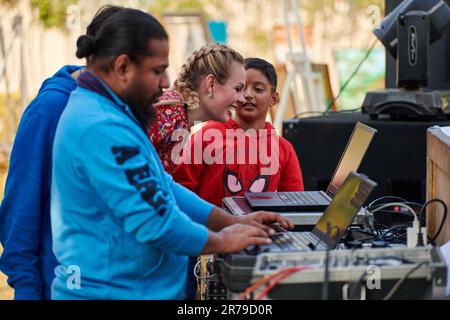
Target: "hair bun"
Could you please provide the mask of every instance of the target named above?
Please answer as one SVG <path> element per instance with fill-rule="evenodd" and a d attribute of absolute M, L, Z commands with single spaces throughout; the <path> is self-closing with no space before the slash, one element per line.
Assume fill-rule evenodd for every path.
<path fill-rule="evenodd" d="M 81 59 L 81 58 L 85 58 L 95 53 L 96 47 L 96 41 L 94 37 L 90 35 L 83 35 L 78 38 L 76 45 L 77 45 L 77 47 L 76 56 Z"/>

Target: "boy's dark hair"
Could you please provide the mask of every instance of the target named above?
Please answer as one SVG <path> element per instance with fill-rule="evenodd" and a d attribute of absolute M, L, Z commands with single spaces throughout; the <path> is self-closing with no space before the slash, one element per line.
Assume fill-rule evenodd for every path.
<path fill-rule="evenodd" d="M 276 91 L 277 85 L 277 75 L 274 66 L 270 63 L 263 59 L 257 58 L 246 58 L 244 61 L 244 66 L 246 70 L 251 69 L 256 69 L 262 72 L 268 80 L 272 87 L 272 93 Z"/>
<path fill-rule="evenodd" d="M 121 9 L 109 15 L 104 19 L 94 36 L 90 34 L 83 35 L 78 38 L 76 56 L 79 58 L 88 58 L 88 67 L 100 61 L 99 68 L 107 72 L 110 70 L 112 61 L 118 56 L 122 54 L 128 55 L 131 60 L 138 63 L 141 56 L 151 56 L 152 54 L 148 47 L 149 40 L 154 39 L 164 40 L 168 39 L 167 33 L 157 19 L 145 12 L 136 9 L 126 8 L 119 8 Z M 101 15 L 102 11 L 95 16 Z"/>

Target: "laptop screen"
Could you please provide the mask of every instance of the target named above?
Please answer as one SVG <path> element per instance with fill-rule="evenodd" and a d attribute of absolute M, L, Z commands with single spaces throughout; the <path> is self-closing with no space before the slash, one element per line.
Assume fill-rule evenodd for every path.
<path fill-rule="evenodd" d="M 368 197 L 370 193 L 377 184 L 366 177 L 351 171 L 344 183 L 327 208 L 314 228 L 312 232 L 330 248 L 334 248 L 340 240 L 348 227 L 352 222 L 354 218 Z"/>
<path fill-rule="evenodd" d="M 326 192 L 331 198 L 333 198 L 341 186 L 348 175 L 352 171 L 357 171 L 372 139 L 377 130 L 373 128 L 358 122 L 355 127 L 334 173 Z"/>

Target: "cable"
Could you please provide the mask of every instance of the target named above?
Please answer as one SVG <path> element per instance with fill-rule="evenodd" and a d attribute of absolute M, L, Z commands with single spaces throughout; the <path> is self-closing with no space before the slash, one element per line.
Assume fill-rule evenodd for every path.
<path fill-rule="evenodd" d="M 198 274 L 197 271 L 198 270 L 201 263 L 204 260 L 208 261 L 208 260 L 212 261 L 212 259 L 208 257 L 201 257 L 196 263 L 194 267 L 193 273 L 196 279 L 198 280 L 202 280 L 214 278 L 218 276 L 217 274 L 210 275 L 204 276 L 203 277 Z"/>
<path fill-rule="evenodd" d="M 330 101 L 325 112 L 328 112 L 336 101 L 340 98 L 341 94 L 343 93 L 347 86 L 354 77 L 358 72 L 362 65 L 368 58 L 372 52 L 378 40 L 378 39 L 375 38 L 372 44 L 361 61 L 359 63 L 356 68 L 341 87 L 339 92 L 337 96 Z"/>
<path fill-rule="evenodd" d="M 400 201 L 402 207 L 406 207 L 411 214 L 414 212 L 414 216 L 418 214 L 414 211 L 416 210 L 411 210 L 411 206 L 414 206 L 422 208 L 423 204 L 415 202 L 408 201 L 400 197 L 394 196 L 384 196 L 373 201 L 368 205 L 366 210 L 368 210 L 372 212 L 380 211 L 385 208 L 385 204 L 386 205 L 398 206 L 399 202 L 398 201 Z M 385 200 L 387 199 L 398 200 L 396 201 L 398 202 L 394 202 L 379 204 L 375 205 L 375 203 L 382 201 L 380 200 Z M 404 214 L 405 213 L 401 211 L 389 210 L 383 210 L 383 211 L 391 213 L 400 213 Z"/>
<path fill-rule="evenodd" d="M 373 206 L 376 202 L 378 202 L 382 200 L 389 199 L 398 200 L 403 202 L 407 202 L 408 201 L 400 197 L 394 196 L 384 196 L 382 197 L 381 197 L 372 201 L 368 206 L 369 208 Z"/>
<path fill-rule="evenodd" d="M 290 267 L 283 269 L 271 274 L 267 275 L 260 279 L 251 286 L 246 289 L 240 296 L 243 299 L 247 300 L 250 294 L 252 293 L 264 284 L 273 280 L 276 282 L 272 285 L 269 285 L 270 289 L 266 289 L 256 298 L 261 298 L 265 295 L 267 295 L 270 290 L 282 280 L 293 273 L 309 269 L 313 269 L 313 267 L 307 266 L 302 267 Z M 281 278 L 277 282 L 277 278 Z M 262 296 L 263 292 L 265 294 Z"/>
<path fill-rule="evenodd" d="M 272 279 L 276 277 L 286 271 L 291 269 L 293 268 L 287 268 L 275 272 L 275 273 L 267 275 L 257 281 L 252 285 L 245 290 L 244 291 L 240 296 L 242 299 L 247 300 L 250 294 L 252 293 L 265 283 L 269 282 Z"/>
<path fill-rule="evenodd" d="M 383 209 L 386 208 L 397 206 L 405 208 L 417 219 L 419 219 L 419 216 L 413 208 L 401 202 L 391 202 L 393 203 L 388 203 L 378 206 L 370 212 L 374 213 Z"/>
<path fill-rule="evenodd" d="M 324 282 L 322 288 L 322 300 L 328 300 L 329 279 L 329 263 L 330 247 L 326 245 L 325 267 L 324 280 Z M 339 227 L 337 226 L 332 226 L 330 222 L 328 220 L 327 223 L 327 230 L 326 234 L 330 240 L 332 238 L 331 234 L 333 229 L 336 229 L 337 233 L 336 232 L 337 237 L 339 235 L 341 231 Z"/>
<path fill-rule="evenodd" d="M 384 300 L 390 300 L 399 289 L 400 287 L 409 276 L 421 267 L 426 264 L 428 264 L 428 262 L 427 261 L 423 261 L 417 264 L 404 275 L 393 287 L 389 292 L 383 299 Z"/>
<path fill-rule="evenodd" d="M 402 202 L 391 202 L 393 203 L 388 203 L 377 206 L 376 208 L 371 210 L 372 213 L 379 212 L 377 211 L 382 211 L 383 209 L 395 206 L 399 206 L 407 209 L 409 212 L 414 218 L 414 224 L 416 224 L 417 223 L 420 227 L 420 222 L 421 220 L 420 215 L 410 206 Z M 381 239 L 390 242 L 396 241 L 400 241 L 400 239 L 404 238 L 406 234 L 402 234 L 399 236 L 392 231 L 396 230 L 396 229 L 408 227 L 408 225 L 399 225 L 401 226 L 396 226 L 392 228 L 388 228 L 386 232 L 385 233 L 381 235 Z M 390 238 L 386 238 L 386 237 L 390 232 L 391 234 Z M 373 206 L 373 201 L 372 204 Z"/>
<path fill-rule="evenodd" d="M 421 209 L 419 213 L 419 221 L 422 221 L 422 218 L 424 214 L 426 207 L 432 203 L 436 202 L 441 203 L 444 209 L 444 212 L 442 220 L 437 232 L 436 233 L 432 238 L 428 236 L 429 242 L 433 244 L 438 237 L 442 231 L 445 222 L 447 217 L 447 207 L 445 203 L 445 202 L 440 199 L 435 198 L 426 202 Z M 421 229 L 419 224 L 419 232 L 420 238 L 417 239 L 423 240 L 422 239 L 422 234 Z"/>
<path fill-rule="evenodd" d="M 386 240 L 386 235 L 390 233 L 396 238 L 395 234 L 392 232 L 395 230 L 403 228 L 407 228 L 409 225 L 410 224 L 406 224 L 404 225 L 400 225 L 387 229 L 384 234 L 381 235 L 381 239 L 384 240 Z M 402 237 L 406 235 L 405 233 Z"/>
<path fill-rule="evenodd" d="M 295 267 L 295 270 L 291 270 L 283 273 L 278 277 L 271 282 L 256 298 L 256 300 L 260 300 L 266 296 L 269 292 L 283 280 L 288 277 L 295 273 L 296 273 L 300 272 L 304 270 L 310 269 L 313 267 L 309 267 L 305 266 L 306 267 Z"/>
<path fill-rule="evenodd" d="M 330 250 L 328 246 L 327 245 L 326 249 L 325 268 L 324 281 L 322 289 L 322 300 L 328 300 L 329 279 L 329 260 Z"/>
<path fill-rule="evenodd" d="M 324 112 L 312 111 L 303 112 L 298 114 L 293 117 L 295 118 L 299 118 L 304 115 L 311 114 L 318 114 L 325 115 L 331 113 L 335 114 L 343 112 L 353 112 L 362 109 L 362 106 L 354 109 L 343 110 L 337 111 L 332 111 L 331 108 L 340 97 L 342 93 L 343 93 L 350 82 L 359 71 L 364 62 L 366 61 L 374 49 L 377 43 L 378 39 L 375 38 L 369 49 L 359 63 L 355 69 L 345 82 L 340 88 L 338 95 L 331 100 L 328 105 Z"/>
<path fill-rule="evenodd" d="M 350 290 L 348 297 L 349 300 L 353 298 L 351 297 L 354 297 L 356 293 L 357 285 L 362 283 L 364 279 L 368 274 L 368 270 L 365 270 L 358 280 L 351 285 Z"/>
<path fill-rule="evenodd" d="M 363 234 L 368 235 L 373 237 L 377 237 L 376 236 L 374 232 L 369 232 L 362 230 L 350 230 L 352 234 L 354 232 Z"/>

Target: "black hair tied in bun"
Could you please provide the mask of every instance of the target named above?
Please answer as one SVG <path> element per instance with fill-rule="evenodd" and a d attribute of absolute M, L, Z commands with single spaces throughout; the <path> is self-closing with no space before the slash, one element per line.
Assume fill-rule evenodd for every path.
<path fill-rule="evenodd" d="M 95 53 L 96 47 L 96 42 L 94 37 L 90 35 L 83 35 L 78 38 L 76 45 L 77 43 L 77 49 L 76 54 L 77 58 L 86 58 L 90 56 Z"/>

